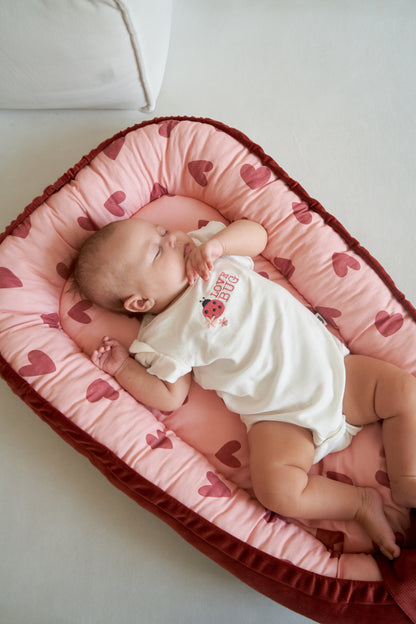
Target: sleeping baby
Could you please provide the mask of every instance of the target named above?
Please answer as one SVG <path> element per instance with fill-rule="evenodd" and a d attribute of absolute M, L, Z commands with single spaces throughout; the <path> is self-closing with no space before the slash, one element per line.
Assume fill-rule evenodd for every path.
<path fill-rule="evenodd" d="M 247 429 L 251 478 L 256 497 L 268 509 L 286 516 L 314 520 L 357 520 L 389 559 L 397 557 L 400 551 L 384 512 L 381 496 L 371 487 L 359 487 L 308 473 L 312 465 L 328 454 L 345 449 L 363 425 L 383 420 L 383 440 L 393 498 L 398 504 L 414 507 L 416 503 L 416 379 L 399 368 L 377 359 L 353 354 L 309 311 L 283 288 L 254 272 L 252 258 L 262 252 L 267 243 L 267 233 L 260 224 L 247 220 L 236 221 L 227 226 L 213 221 L 196 232 L 168 231 L 162 226 L 135 218 L 111 223 L 88 238 L 81 249 L 75 265 L 73 279 L 80 292 L 93 303 L 118 313 L 138 314 L 143 317 L 139 333 L 129 352 L 117 341 L 106 336 L 92 355 L 93 362 L 116 379 L 138 401 L 164 411 L 176 410 L 187 397 L 192 376 L 203 388 L 215 390 L 229 409 L 239 414 Z"/>

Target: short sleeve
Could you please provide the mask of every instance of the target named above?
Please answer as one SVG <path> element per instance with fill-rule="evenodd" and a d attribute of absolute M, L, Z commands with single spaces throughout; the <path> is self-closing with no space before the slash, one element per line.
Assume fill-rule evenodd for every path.
<path fill-rule="evenodd" d="M 156 376 L 160 379 L 172 383 L 176 382 L 178 379 L 192 370 L 190 366 L 179 360 L 176 360 L 170 356 L 156 351 L 149 345 L 136 339 L 131 345 L 129 351 L 140 364 L 146 368 L 149 373 Z"/>
<path fill-rule="evenodd" d="M 215 221 L 210 221 L 208 224 L 197 230 L 189 232 L 189 236 L 193 239 L 198 243 L 201 244 L 207 241 L 214 236 L 219 232 L 227 227 L 224 223 L 219 222 Z"/>

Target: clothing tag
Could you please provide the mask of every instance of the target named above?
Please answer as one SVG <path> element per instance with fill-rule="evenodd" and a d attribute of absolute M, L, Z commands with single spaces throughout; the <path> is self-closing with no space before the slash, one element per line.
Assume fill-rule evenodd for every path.
<path fill-rule="evenodd" d="M 317 319 L 325 326 L 327 325 L 327 323 L 323 316 L 320 313 L 316 312 L 314 314 Z"/>

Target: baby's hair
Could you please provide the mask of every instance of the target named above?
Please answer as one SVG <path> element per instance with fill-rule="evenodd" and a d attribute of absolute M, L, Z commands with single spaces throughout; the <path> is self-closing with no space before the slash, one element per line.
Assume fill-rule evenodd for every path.
<path fill-rule="evenodd" d="M 126 312 L 124 305 L 124 298 L 117 294 L 117 285 L 121 284 L 117 276 L 113 275 L 116 265 L 108 255 L 104 261 L 99 256 L 99 252 L 114 232 L 119 222 L 111 222 L 87 238 L 82 245 L 72 267 L 72 280 L 71 291 L 77 291 L 84 298 L 114 312 Z"/>

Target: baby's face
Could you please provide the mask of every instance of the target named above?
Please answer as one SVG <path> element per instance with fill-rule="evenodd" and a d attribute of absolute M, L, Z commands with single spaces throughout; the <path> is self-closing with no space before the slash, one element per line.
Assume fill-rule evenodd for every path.
<path fill-rule="evenodd" d="M 192 239 L 185 232 L 179 231 L 168 232 L 164 227 L 152 224 L 143 220 L 134 218 L 120 223 L 118 228 L 111 238 L 112 251 L 116 251 L 118 260 L 126 270 L 126 277 L 132 294 L 125 302 L 125 307 L 133 312 L 150 311 L 156 313 L 160 312 L 179 296 L 188 285 L 185 269 L 186 257 L 190 245 L 193 245 Z M 146 306 L 151 303 L 151 308 L 141 310 L 136 307 L 139 301 L 144 301 Z"/>

